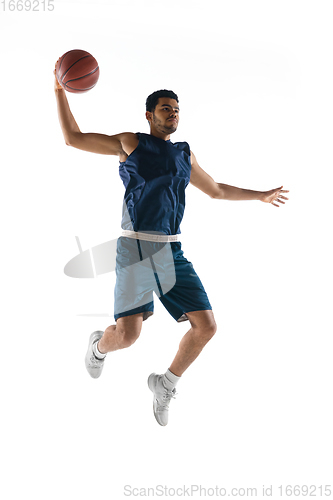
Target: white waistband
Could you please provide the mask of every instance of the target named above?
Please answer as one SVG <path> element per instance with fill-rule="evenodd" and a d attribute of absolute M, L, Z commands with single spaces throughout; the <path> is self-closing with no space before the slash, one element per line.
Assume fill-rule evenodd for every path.
<path fill-rule="evenodd" d="M 130 238 L 143 240 L 155 242 L 171 242 L 178 241 L 178 235 L 156 235 L 147 233 L 131 231 L 132 230 L 122 230 L 122 236 L 125 236 Z"/>

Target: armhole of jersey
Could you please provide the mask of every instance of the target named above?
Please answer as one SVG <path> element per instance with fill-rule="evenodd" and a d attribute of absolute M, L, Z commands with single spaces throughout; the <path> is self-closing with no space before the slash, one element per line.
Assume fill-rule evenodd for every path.
<path fill-rule="evenodd" d="M 139 143 L 140 141 L 141 133 L 139 132 L 135 133 L 135 135 L 137 136 Z M 120 166 L 125 163 L 126 163 L 127 159 L 123 162 L 120 162 L 119 160 L 119 164 Z M 139 144 L 138 142 L 138 144 L 134 151 L 138 148 Z M 129 154 L 128 156 L 130 156 Z"/>
<path fill-rule="evenodd" d="M 191 156 L 191 150 L 189 144 L 185 141 L 176 143 L 175 144 L 181 145 L 185 145 L 185 148 L 184 146 L 180 147 L 177 148 L 184 151 L 190 156 Z"/>

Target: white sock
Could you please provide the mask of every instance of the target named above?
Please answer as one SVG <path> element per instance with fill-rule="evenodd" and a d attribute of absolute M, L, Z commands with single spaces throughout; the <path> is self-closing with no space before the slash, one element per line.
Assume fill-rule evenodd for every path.
<path fill-rule="evenodd" d="M 97 345 L 99 341 L 95 341 L 92 347 L 93 352 L 98 359 L 103 359 L 105 358 L 107 353 L 101 353 L 98 348 Z"/>
<path fill-rule="evenodd" d="M 174 374 L 168 369 L 164 375 L 163 376 L 163 381 L 166 388 L 166 389 L 170 390 L 174 389 L 181 377 Z"/>

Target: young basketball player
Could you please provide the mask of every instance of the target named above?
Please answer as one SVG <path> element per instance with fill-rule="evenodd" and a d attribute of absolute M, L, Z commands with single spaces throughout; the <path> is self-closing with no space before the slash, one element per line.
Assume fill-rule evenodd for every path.
<path fill-rule="evenodd" d="M 70 110 L 64 90 L 55 77 L 55 90 L 59 119 L 66 144 L 79 149 L 95 153 L 118 156 L 120 161 L 119 173 L 126 188 L 122 223 L 123 235 L 117 241 L 117 278 L 115 288 L 115 324 L 108 327 L 104 332 L 98 331 L 91 334 L 85 361 L 88 372 L 94 378 L 98 378 L 101 374 L 107 353 L 131 346 L 139 337 L 143 322 L 154 313 L 151 281 L 147 286 L 133 276 L 129 277 L 131 265 L 147 256 L 155 256 L 168 244 L 171 248 L 175 279 L 175 284 L 167 293 L 163 293 L 158 279 L 164 274 L 153 268 L 160 293 L 159 298 L 172 317 L 178 322 L 189 320 L 191 327 L 181 340 L 178 351 L 168 370 L 163 374 L 152 373 L 148 379 L 148 385 L 153 394 L 153 407 L 155 418 L 160 425 L 165 426 L 168 422 L 169 403 L 175 395 L 175 388 L 180 378 L 213 336 L 217 329 L 211 305 L 204 288 L 191 263 L 185 258 L 178 237 L 185 206 L 185 188 L 190 183 L 214 199 L 235 200 L 258 200 L 278 206 L 288 199 L 281 194 L 287 192 L 280 187 L 266 192 L 247 190 L 215 182 L 199 165 L 187 142 L 171 143 L 170 136 L 177 130 L 180 114 L 178 97 L 173 91 L 165 90 L 156 91 L 148 97 L 146 103 L 146 117 L 150 126 L 150 134 L 128 132 L 110 136 L 96 133 L 82 133 Z M 137 250 L 141 259 L 132 259 Z"/>

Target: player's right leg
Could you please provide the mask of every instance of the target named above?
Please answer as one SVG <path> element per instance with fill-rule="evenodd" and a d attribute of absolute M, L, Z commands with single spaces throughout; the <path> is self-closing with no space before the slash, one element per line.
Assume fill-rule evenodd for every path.
<path fill-rule="evenodd" d="M 85 358 L 85 362 L 88 373 L 94 378 L 98 378 L 102 372 L 105 358 L 107 353 L 131 346 L 137 339 L 141 332 L 143 317 L 143 313 L 138 313 L 133 315 L 117 318 L 116 325 L 112 325 L 107 328 L 104 333 L 100 331 L 93 332 L 90 336 L 87 353 Z"/>

